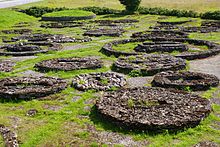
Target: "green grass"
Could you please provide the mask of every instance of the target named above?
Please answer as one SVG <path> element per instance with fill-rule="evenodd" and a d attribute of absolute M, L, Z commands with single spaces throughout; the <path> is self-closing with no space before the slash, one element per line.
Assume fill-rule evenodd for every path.
<path fill-rule="evenodd" d="M 31 22 L 36 20 L 36 18 L 29 16 L 23 13 L 18 12 L 9 10 L 7 9 L 0 9 L 0 30 L 3 29 L 9 29 L 7 28 L 11 27 L 17 23 L 22 22 Z"/>
<path fill-rule="evenodd" d="M 49 13 L 43 15 L 43 17 L 78 17 L 89 16 L 94 15 L 94 13 L 86 11 L 80 10 L 63 10 L 65 11 L 61 11 Z"/>

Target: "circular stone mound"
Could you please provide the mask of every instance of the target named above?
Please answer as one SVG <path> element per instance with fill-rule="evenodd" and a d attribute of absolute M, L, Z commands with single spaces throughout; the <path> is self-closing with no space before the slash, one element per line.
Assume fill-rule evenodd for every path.
<path fill-rule="evenodd" d="M 70 21 L 83 20 L 92 19 L 96 17 L 96 15 L 94 13 L 86 11 L 80 10 L 63 10 L 65 11 L 60 11 L 49 13 L 46 14 L 42 16 L 42 21 Z"/>
<path fill-rule="evenodd" d="M 137 52 L 153 53 L 154 52 L 171 52 L 176 51 L 183 52 L 188 50 L 188 49 L 187 45 L 181 44 L 183 43 L 173 42 L 164 41 L 166 42 L 161 41 L 163 42 L 144 42 L 143 44 L 139 44 L 134 50 Z"/>
<path fill-rule="evenodd" d="M 0 61 L 0 72 L 8 72 L 12 71 L 15 64 L 16 63 L 14 63 L 10 61 Z"/>
<path fill-rule="evenodd" d="M 185 90 L 188 88 L 190 88 L 190 90 L 195 90 L 193 91 L 200 90 L 206 90 L 210 88 L 210 87 L 214 87 L 218 86 L 219 82 L 219 80 L 216 76 L 208 74 L 192 72 L 177 72 L 170 71 L 166 72 L 162 72 L 157 74 L 154 78 L 152 82 L 152 86 L 159 87 L 169 88 L 173 88 L 178 89 Z"/>
<path fill-rule="evenodd" d="M 142 75 L 153 75 L 161 71 L 174 70 L 178 70 L 183 69 L 186 67 L 186 63 L 184 59 L 177 58 L 169 55 L 161 54 L 142 54 L 144 55 L 139 55 L 124 57 L 120 57 L 113 65 L 113 69 L 118 72 L 121 72 L 127 74 L 131 72 L 132 71 L 137 71 Z"/>
<path fill-rule="evenodd" d="M 33 31 L 29 29 L 15 29 L 13 30 L 2 30 L 3 33 L 8 34 L 25 34 L 30 33 Z"/>
<path fill-rule="evenodd" d="M 122 29 L 97 29 L 95 30 L 90 30 L 84 33 L 85 36 L 94 36 L 96 37 L 105 36 L 118 37 L 122 35 L 122 33 L 126 32 Z"/>
<path fill-rule="evenodd" d="M 186 23 L 191 22 L 191 20 L 187 20 L 185 21 L 172 21 L 174 22 L 170 21 L 171 22 L 167 21 L 159 21 L 156 23 L 163 25 L 178 25 Z"/>
<path fill-rule="evenodd" d="M 201 25 L 201 26 L 210 27 L 215 27 L 220 28 L 220 21 L 203 21 Z"/>
<path fill-rule="evenodd" d="M 77 38 L 69 37 L 64 35 L 60 35 L 46 34 L 31 34 L 27 35 L 23 35 L 16 37 L 12 37 L 11 40 L 13 42 L 22 40 L 26 40 L 32 42 L 40 42 L 44 41 L 48 42 L 46 41 L 57 43 L 66 43 L 83 42 L 87 42 L 91 41 L 91 38 L 86 37 L 81 39 Z"/>
<path fill-rule="evenodd" d="M 41 27 L 50 28 L 64 28 L 68 27 L 71 28 L 76 27 L 80 27 L 84 25 L 84 23 L 82 22 L 76 22 L 70 21 L 72 22 L 64 21 L 59 21 L 61 22 L 57 22 L 45 23 L 41 24 Z"/>
<path fill-rule="evenodd" d="M 220 31 L 219 28 L 215 27 L 210 27 L 202 26 L 200 27 L 183 27 L 179 29 L 182 31 L 192 33 L 193 32 L 208 33 L 212 32 L 216 32 Z"/>
<path fill-rule="evenodd" d="M 45 53 L 49 51 L 44 49 L 43 49 L 40 47 L 35 45 L 19 44 L 16 44 L 12 45 L 7 45 L 0 48 L 0 55 L 13 56 L 28 56 L 40 53 Z"/>
<path fill-rule="evenodd" d="M 103 24 L 108 24 L 121 23 L 135 23 L 139 22 L 139 20 L 133 19 L 121 19 L 117 20 L 95 20 L 91 22 Z"/>
<path fill-rule="evenodd" d="M 153 31 L 148 31 L 133 33 L 131 37 L 134 38 L 150 38 L 154 37 L 169 38 L 188 38 L 188 34 L 184 32 L 180 31 L 172 30 L 151 30 Z"/>
<path fill-rule="evenodd" d="M 49 77 L 14 77 L 10 78 L 0 79 L 0 97 L 3 98 L 25 99 L 37 98 L 47 96 L 58 92 L 66 88 L 67 86 L 67 84 L 65 80 L 57 78 Z"/>
<path fill-rule="evenodd" d="M 161 88 L 141 87 L 143 88 L 138 88 L 122 89 L 117 91 L 109 92 L 105 92 L 100 99 L 96 104 L 97 111 L 107 120 L 116 124 L 120 127 L 131 129 L 140 130 L 157 130 L 164 129 L 175 130 L 182 129 L 185 127 L 193 127 L 199 124 L 201 120 L 208 116 L 211 110 L 210 102 L 206 99 L 204 99 L 197 95 L 195 95 L 181 91 L 168 90 Z"/>
<path fill-rule="evenodd" d="M 83 69 L 92 69 L 101 68 L 102 66 L 102 61 L 101 61 L 97 59 L 86 57 L 88 58 L 63 58 L 47 60 L 41 62 L 36 64 L 35 67 L 40 71 L 57 71 L 61 70 L 66 71 L 76 70 Z"/>
<path fill-rule="evenodd" d="M 106 73 L 98 73 L 84 74 L 76 76 L 73 80 L 73 85 L 76 89 L 81 90 L 87 90 L 91 89 L 96 90 L 110 90 L 115 88 L 119 88 L 122 87 L 126 85 L 126 81 L 123 76 L 120 75 L 115 73 L 108 72 Z"/>

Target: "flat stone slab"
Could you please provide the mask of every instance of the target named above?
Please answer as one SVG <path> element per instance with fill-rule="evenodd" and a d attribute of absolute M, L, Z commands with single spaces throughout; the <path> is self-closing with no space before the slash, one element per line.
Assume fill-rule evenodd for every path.
<path fill-rule="evenodd" d="M 128 78 L 127 81 L 128 84 L 127 84 L 129 88 L 139 87 L 143 87 L 150 84 L 153 79 L 153 77 L 149 76 L 151 77 L 147 76 L 149 77 L 136 77 Z"/>
<path fill-rule="evenodd" d="M 218 55 L 216 56 L 211 57 L 201 60 L 194 60 L 189 62 L 190 70 L 190 71 L 199 72 L 210 74 L 212 74 L 216 76 L 220 79 L 220 55 Z"/>

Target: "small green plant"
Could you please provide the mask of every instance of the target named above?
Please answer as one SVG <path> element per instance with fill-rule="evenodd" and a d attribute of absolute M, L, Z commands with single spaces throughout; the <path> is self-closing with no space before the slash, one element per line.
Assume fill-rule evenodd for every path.
<path fill-rule="evenodd" d="M 188 92 L 191 92 L 192 90 L 190 86 L 186 86 L 185 88 L 184 86 L 184 90 Z"/>
<path fill-rule="evenodd" d="M 114 86 L 113 86 L 108 90 L 110 91 L 114 91 L 118 90 L 118 87 Z"/>
<path fill-rule="evenodd" d="M 133 100 L 131 99 L 129 99 L 128 102 L 128 107 L 131 108 L 135 106 L 135 104 Z"/>
<path fill-rule="evenodd" d="M 79 84 L 83 85 L 81 84 L 85 84 L 85 81 L 84 80 L 80 80 L 79 83 Z"/>
<path fill-rule="evenodd" d="M 141 71 L 139 70 L 132 70 L 129 74 L 129 76 L 133 77 L 137 77 L 142 75 Z"/>
<path fill-rule="evenodd" d="M 107 85 L 109 83 L 109 79 L 101 78 L 100 82 L 104 85 Z"/>

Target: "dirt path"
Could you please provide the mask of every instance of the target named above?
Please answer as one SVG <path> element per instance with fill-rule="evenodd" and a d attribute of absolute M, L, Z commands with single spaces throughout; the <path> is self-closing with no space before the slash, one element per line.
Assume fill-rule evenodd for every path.
<path fill-rule="evenodd" d="M 200 72 L 205 73 L 212 74 L 216 76 L 220 79 L 220 55 L 219 55 L 205 59 L 199 60 L 195 60 L 190 62 L 190 71 Z"/>
<path fill-rule="evenodd" d="M 40 1 L 42 0 L 0 0 L 0 8 L 4 8 L 11 7 L 19 5 L 23 5 L 24 4 L 36 2 Z"/>

